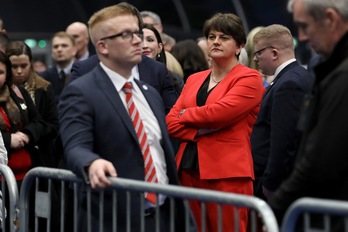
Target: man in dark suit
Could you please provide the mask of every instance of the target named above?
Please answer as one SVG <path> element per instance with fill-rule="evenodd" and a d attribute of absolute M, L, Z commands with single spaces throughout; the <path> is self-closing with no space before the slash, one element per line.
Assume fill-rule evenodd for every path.
<path fill-rule="evenodd" d="M 70 76 L 71 68 L 75 59 L 76 50 L 75 46 L 75 42 L 73 37 L 65 32 L 61 31 L 54 34 L 51 41 L 52 43 L 51 54 L 56 66 L 49 68 L 45 71 L 38 74 L 41 76 L 52 84 L 53 89 L 55 93 L 55 99 L 58 104 L 60 95 L 62 91 L 65 86 L 69 81 Z"/>
<path fill-rule="evenodd" d="M 96 48 L 100 63 L 90 72 L 69 84 L 64 90 L 60 99 L 59 108 L 61 131 L 65 157 L 69 168 L 85 181 L 90 183 L 93 189 L 104 188 L 111 184 L 107 176 L 149 181 L 145 175 L 145 152 L 149 151 L 154 164 L 156 180 L 159 184 L 169 184 L 178 185 L 178 179 L 173 158 L 174 156 L 168 133 L 166 128 L 164 107 L 159 94 L 154 88 L 144 82 L 135 79 L 132 73 L 132 68 L 142 61 L 142 32 L 139 26 L 138 12 L 136 8 L 126 3 L 121 3 L 103 9 L 95 13 L 89 20 L 89 28 L 92 42 Z M 145 231 L 155 231 L 155 219 L 153 211 L 154 203 L 147 198 L 139 197 L 138 193 L 132 191 L 130 209 L 131 231 L 139 231 L 141 226 L 141 215 L 145 220 Z M 126 192 L 119 190 L 117 196 L 117 226 L 119 231 L 126 231 Z M 165 196 L 160 195 L 156 199 L 160 207 L 160 231 L 165 231 L 169 229 L 169 203 Z M 112 231 L 113 216 L 111 195 L 108 191 L 104 196 L 104 231 Z M 92 231 L 98 231 L 99 225 L 99 207 L 97 193 L 92 193 Z M 176 199 L 176 231 L 184 231 L 184 206 L 182 201 Z M 82 192 L 79 196 L 82 203 L 79 213 L 82 225 L 86 225 L 86 194 Z M 128 107 L 134 104 L 140 115 L 141 126 L 133 127 L 134 120 L 133 115 Z M 139 143 L 139 128 L 144 132 L 145 144 L 149 144 L 149 149 L 142 149 L 143 143 Z M 140 209 L 142 200 L 145 204 L 145 212 Z M 128 95 L 131 91 L 133 101 L 129 101 Z M 129 85 L 133 86 L 133 90 L 128 89 Z M 127 84 L 128 92 L 124 90 Z"/>
<path fill-rule="evenodd" d="M 254 58 L 264 75 L 275 75 L 274 80 L 267 89 L 263 97 L 260 110 L 255 124 L 253 128 L 251 137 L 252 153 L 254 162 L 255 180 L 254 187 L 255 195 L 266 200 L 270 199 L 272 194 L 289 175 L 292 170 L 298 148 L 301 133 L 297 128 L 300 112 L 305 94 L 309 92 L 313 79 L 312 75 L 295 60 L 293 38 L 289 29 L 281 25 L 274 24 L 263 28 L 254 36 L 254 41 L 255 49 Z"/>
<path fill-rule="evenodd" d="M 176 101 L 178 96 L 177 95 L 174 87 L 170 81 L 168 70 L 164 64 L 151 59 L 144 55 L 142 55 L 142 61 L 136 66 L 131 70 L 136 79 L 140 79 L 153 87 L 159 92 L 161 96 L 165 106 L 166 113 L 168 113 Z M 99 59 L 97 55 L 94 55 L 86 60 L 74 63 L 72 67 L 70 81 L 71 82 L 75 80 L 79 77 L 89 72 L 99 63 Z"/>

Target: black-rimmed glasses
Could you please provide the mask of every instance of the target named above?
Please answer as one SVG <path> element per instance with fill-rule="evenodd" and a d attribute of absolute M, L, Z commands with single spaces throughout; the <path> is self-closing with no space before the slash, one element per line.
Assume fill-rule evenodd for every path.
<path fill-rule="evenodd" d="M 256 56 L 258 59 L 260 57 L 263 51 L 269 48 L 275 49 L 274 48 L 273 46 L 269 46 L 265 47 L 253 53 L 254 58 Z"/>
<path fill-rule="evenodd" d="M 138 31 L 134 32 L 130 31 L 126 31 L 116 34 L 104 37 L 99 40 L 101 40 L 112 39 L 110 40 L 117 38 L 117 37 L 121 37 L 123 40 L 127 41 L 131 41 L 133 38 L 134 34 L 142 40 L 143 40 L 144 36 L 142 31 Z"/>

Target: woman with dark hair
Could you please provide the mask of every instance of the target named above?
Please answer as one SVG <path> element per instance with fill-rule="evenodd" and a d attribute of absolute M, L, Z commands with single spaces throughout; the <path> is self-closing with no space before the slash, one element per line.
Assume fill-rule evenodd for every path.
<path fill-rule="evenodd" d="M 258 71 L 249 68 L 239 63 L 238 58 L 246 39 L 242 22 L 240 18 L 233 14 L 222 14 L 218 13 L 205 22 L 203 30 L 207 41 L 209 55 L 213 61 L 213 68 L 193 74 L 188 78 L 180 96 L 171 110 L 166 117 L 169 134 L 174 138 L 182 141 L 176 156 L 176 161 L 180 180 L 182 185 L 190 187 L 221 191 L 252 196 L 254 174 L 250 140 L 251 131 L 257 116 L 264 91 L 261 77 Z M 239 219 L 239 231 L 245 231 L 248 223 L 248 208 L 235 208 L 231 206 L 222 206 L 222 231 L 234 231 L 234 216 Z M 218 225 L 218 204 L 206 204 L 206 231 L 217 231 Z M 201 204 L 197 201 L 191 201 L 190 205 L 200 231 L 202 224 Z"/>
<path fill-rule="evenodd" d="M 32 64 L 33 60 L 32 54 L 30 49 L 23 41 L 14 41 L 9 44 L 6 50 L 6 55 L 12 63 L 12 80 L 15 85 L 24 87 L 27 91 L 46 124 L 38 146 L 43 158 L 46 166 L 53 167 L 57 167 L 57 164 L 59 157 L 55 157 L 52 149 L 54 140 L 57 137 L 59 128 L 57 108 L 54 98 L 54 93 L 50 83 L 39 76 L 35 71 Z"/>
<path fill-rule="evenodd" d="M 183 69 L 184 75 L 184 82 L 186 82 L 186 80 L 191 74 L 208 69 L 209 67 L 207 61 L 203 52 L 201 48 L 197 45 L 196 41 L 192 40 L 193 39 L 189 39 L 187 40 L 179 41 L 173 46 L 172 51 L 173 56 L 177 59 Z"/>
<path fill-rule="evenodd" d="M 27 91 L 23 87 L 18 87 L 21 97 L 14 91 L 15 85 L 12 84 L 11 62 L 3 52 L 0 52 L 0 128 L 8 155 L 8 165 L 13 171 L 19 187 L 25 175 L 32 167 L 41 165 L 41 159 L 38 151 L 35 147 L 42 136 L 45 126 L 40 116 Z"/>
<path fill-rule="evenodd" d="M 143 47 L 143 54 L 147 56 L 152 59 L 156 60 L 163 63 L 168 67 L 166 54 L 164 50 L 164 45 L 162 41 L 161 37 L 159 33 L 155 28 L 155 27 L 149 24 L 144 24 L 143 29 L 144 36 Z M 182 89 L 184 82 L 183 84 L 183 79 L 174 71 L 176 70 L 168 70 L 171 81 L 175 88 L 178 94 L 179 93 L 180 93 Z M 172 58 L 171 60 L 170 58 L 171 62 L 173 62 Z"/>

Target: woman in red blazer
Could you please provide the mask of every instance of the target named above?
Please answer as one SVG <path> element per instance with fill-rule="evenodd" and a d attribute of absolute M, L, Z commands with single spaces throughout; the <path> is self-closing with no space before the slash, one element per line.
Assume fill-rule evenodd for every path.
<path fill-rule="evenodd" d="M 264 90 L 261 77 L 259 72 L 239 64 L 238 57 L 246 39 L 241 19 L 233 14 L 224 14 L 218 13 L 205 22 L 203 30 L 208 44 L 209 55 L 213 61 L 213 68 L 208 70 L 196 73 L 189 77 L 179 98 L 169 113 L 166 118 L 170 135 L 174 138 L 181 140 L 181 144 L 176 156 L 176 160 L 181 184 L 185 186 L 249 195 L 253 195 L 253 186 L 252 182 L 254 178 L 250 141 L 250 134 L 257 115 Z M 206 231 L 217 231 L 217 206 L 213 204 L 207 204 Z M 223 231 L 234 231 L 233 218 L 234 208 L 225 206 L 223 210 Z M 248 216 L 248 209 L 239 209 L 240 225 L 240 231 L 246 231 Z M 200 202 L 192 202 L 190 204 L 198 226 L 201 227 L 201 221 Z"/>

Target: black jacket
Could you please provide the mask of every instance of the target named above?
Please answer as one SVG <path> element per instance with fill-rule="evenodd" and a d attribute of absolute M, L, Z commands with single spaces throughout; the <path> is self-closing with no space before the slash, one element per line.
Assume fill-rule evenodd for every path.
<path fill-rule="evenodd" d="M 280 220 L 284 212 L 292 202 L 301 197 L 310 197 L 343 200 L 348 200 L 348 177 L 347 173 L 348 167 L 347 140 L 348 122 L 347 124 L 348 112 L 348 36 L 348 32 L 336 46 L 333 52 L 329 58 L 315 68 L 316 79 L 312 95 L 306 98 L 306 112 L 301 120 L 305 122 L 304 125 L 305 130 L 294 170 L 289 178 L 281 186 L 270 201 L 269 204 L 275 211 Z"/>

